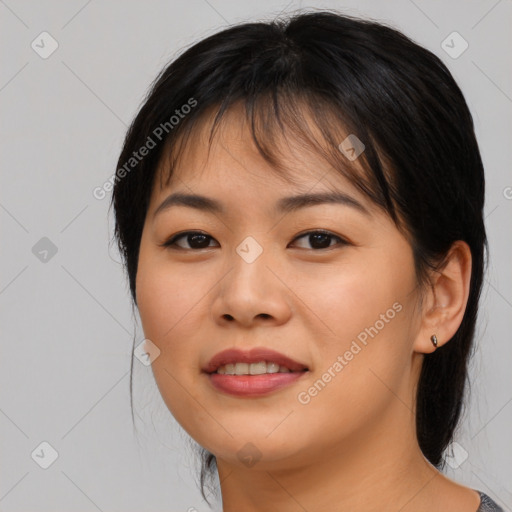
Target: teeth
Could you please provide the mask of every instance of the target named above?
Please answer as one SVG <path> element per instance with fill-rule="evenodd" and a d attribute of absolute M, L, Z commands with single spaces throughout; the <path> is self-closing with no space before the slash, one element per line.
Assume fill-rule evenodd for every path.
<path fill-rule="evenodd" d="M 249 366 L 251 366 L 247 363 L 237 363 L 235 364 L 234 373 L 236 375 L 249 374 Z"/>
<path fill-rule="evenodd" d="M 275 373 L 279 372 L 280 366 L 276 363 L 271 362 L 267 362 L 266 365 L 267 369 L 267 373 Z"/>
<path fill-rule="evenodd" d="M 249 365 L 247 365 L 249 369 L 249 373 L 252 375 L 256 375 L 265 374 L 267 371 L 267 366 L 266 362 L 262 361 L 263 362 L 256 363 L 252 363 Z M 237 362 L 237 366 L 238 368 L 238 364 Z"/>
<path fill-rule="evenodd" d="M 238 375 L 256 375 L 278 373 L 287 373 L 291 371 L 289 369 L 274 362 L 270 362 L 260 361 L 260 362 L 248 364 L 249 363 L 242 363 L 228 364 L 221 366 L 217 369 L 217 374 Z"/>

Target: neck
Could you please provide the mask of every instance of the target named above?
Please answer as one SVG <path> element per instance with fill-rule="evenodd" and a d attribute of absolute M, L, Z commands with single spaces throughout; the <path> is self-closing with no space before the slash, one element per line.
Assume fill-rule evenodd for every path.
<path fill-rule="evenodd" d="M 342 440 L 336 449 L 328 448 L 313 454 L 306 450 L 284 460 L 269 462 L 262 459 L 249 469 L 225 460 L 217 459 L 223 504 L 223 512 L 275 510 L 282 512 L 321 510 L 361 512 L 380 511 L 420 512 L 432 509 L 432 495 L 441 480 L 445 479 L 422 455 L 415 434 L 414 414 L 400 401 L 395 400 L 396 410 L 388 411 L 383 421 L 360 430 L 349 439 Z"/>

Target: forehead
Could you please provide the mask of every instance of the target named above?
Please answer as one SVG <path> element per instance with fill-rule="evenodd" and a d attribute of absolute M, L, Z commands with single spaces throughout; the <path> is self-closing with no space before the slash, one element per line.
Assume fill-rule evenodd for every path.
<path fill-rule="evenodd" d="M 358 189 L 324 156 L 334 149 L 329 148 L 319 129 L 306 112 L 307 125 L 298 130 L 291 130 L 285 126 L 282 130 L 269 132 L 264 125 L 256 128 L 259 144 L 262 133 L 265 145 L 276 158 L 277 166 L 266 160 L 259 150 L 244 109 L 239 103 L 226 111 L 210 141 L 211 132 L 216 110 L 212 109 L 198 121 L 188 134 L 178 136 L 161 160 L 157 173 L 159 179 L 155 180 L 154 194 L 158 195 L 166 191 L 187 185 L 195 188 L 200 187 L 204 191 L 213 187 L 220 189 L 243 183 L 249 186 L 267 186 L 268 196 L 273 191 L 283 189 L 305 192 L 313 188 L 320 189 L 330 188 L 350 192 L 365 201 Z M 363 175 L 362 168 L 358 161 L 348 162 L 338 149 L 334 148 L 339 154 L 339 160 L 352 174 Z M 340 123 L 338 137 L 341 142 L 347 134 Z M 319 148 L 325 152 L 320 155 Z M 307 136 L 301 136 L 302 130 Z"/>

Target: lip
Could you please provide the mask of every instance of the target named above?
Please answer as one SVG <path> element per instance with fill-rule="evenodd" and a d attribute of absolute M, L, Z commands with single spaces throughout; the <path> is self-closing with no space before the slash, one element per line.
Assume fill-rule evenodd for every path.
<path fill-rule="evenodd" d="M 307 365 L 298 362 L 282 354 L 271 349 L 263 348 L 256 348 L 246 351 L 234 348 L 222 351 L 213 356 L 209 363 L 202 369 L 205 373 L 212 374 L 221 366 L 228 364 L 233 364 L 238 362 L 249 363 L 257 363 L 261 361 L 274 362 L 282 366 L 286 367 L 292 372 L 301 372 L 308 369 Z"/>
<path fill-rule="evenodd" d="M 263 396 L 283 388 L 291 384 L 310 372 L 307 371 L 302 371 L 298 372 L 280 373 L 256 375 L 232 375 L 212 373 L 207 375 L 207 377 L 214 388 L 219 391 L 238 397 L 256 397 Z"/>
<path fill-rule="evenodd" d="M 258 397 L 271 393 L 290 385 L 309 372 L 309 368 L 305 365 L 271 349 L 263 348 L 255 348 L 248 351 L 244 351 L 237 349 L 229 349 L 216 354 L 203 369 L 213 387 L 217 390 L 238 397 Z M 289 369 L 291 372 L 254 375 L 232 375 L 215 373 L 218 368 L 226 364 L 233 364 L 237 362 L 256 363 L 261 361 L 274 362 Z"/>

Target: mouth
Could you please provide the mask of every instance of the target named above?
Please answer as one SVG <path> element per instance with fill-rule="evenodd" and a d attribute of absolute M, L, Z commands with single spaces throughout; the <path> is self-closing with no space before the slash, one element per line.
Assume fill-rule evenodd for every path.
<path fill-rule="evenodd" d="M 294 371 L 284 365 L 280 365 L 279 363 L 271 361 L 260 361 L 255 363 L 251 363 L 239 362 L 226 364 L 218 367 L 216 371 L 212 373 L 231 375 L 259 375 L 266 374 L 289 373 Z M 306 370 L 300 370 L 305 372 Z"/>
<path fill-rule="evenodd" d="M 233 348 L 225 350 L 216 354 L 202 370 L 206 373 L 210 374 L 215 373 L 231 375 L 260 375 L 266 373 L 272 374 L 277 373 L 298 372 L 307 371 L 308 367 L 304 364 L 294 360 L 285 355 L 270 349 L 264 348 L 257 348 L 247 351 Z"/>
<path fill-rule="evenodd" d="M 309 372 L 309 367 L 273 350 L 262 348 L 257 348 L 250 351 L 242 351 L 238 349 L 229 349 L 215 355 L 203 369 L 214 388 L 218 391 L 239 397 L 247 397 L 262 396 L 287 386 Z"/>

